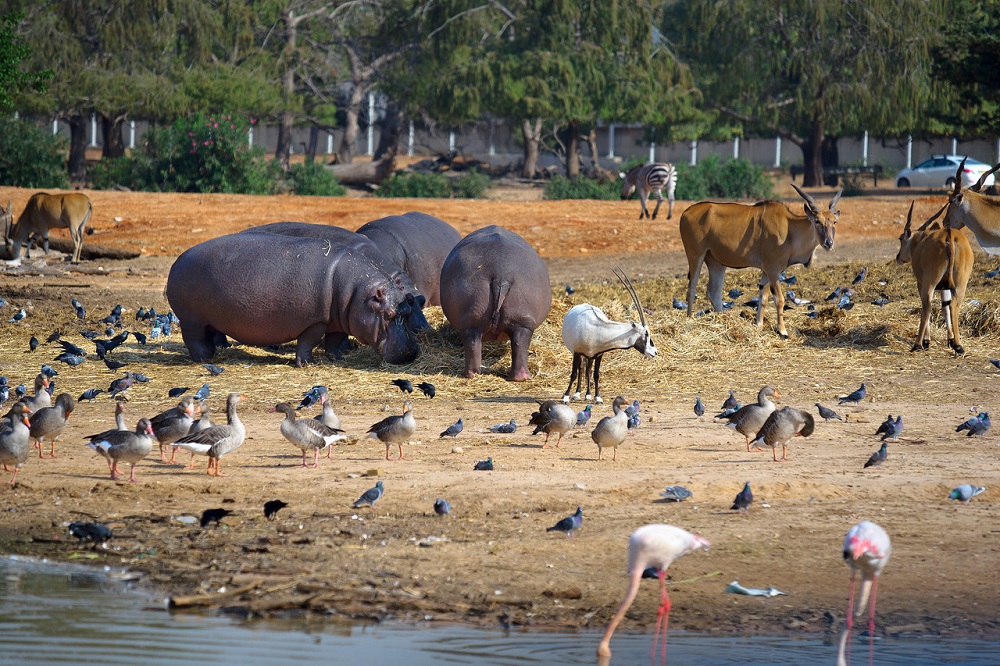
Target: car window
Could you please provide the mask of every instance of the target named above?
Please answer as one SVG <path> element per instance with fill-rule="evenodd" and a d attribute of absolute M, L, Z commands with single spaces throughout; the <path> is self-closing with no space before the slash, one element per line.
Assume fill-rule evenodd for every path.
<path fill-rule="evenodd" d="M 945 158 L 938 158 L 933 160 L 933 168 L 953 167 L 953 168 L 957 166 L 949 160 Z"/>
<path fill-rule="evenodd" d="M 933 159 L 927 159 L 915 165 L 914 169 L 923 169 L 930 168 L 933 163 Z"/>

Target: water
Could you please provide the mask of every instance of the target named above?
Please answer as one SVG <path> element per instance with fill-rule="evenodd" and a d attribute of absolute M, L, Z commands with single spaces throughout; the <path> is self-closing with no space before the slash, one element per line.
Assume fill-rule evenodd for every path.
<path fill-rule="evenodd" d="M 367 661 L 390 665 L 531 665 L 594 664 L 599 635 L 592 632 L 562 633 L 486 630 L 450 625 L 393 626 L 389 625 L 345 625 L 323 620 L 240 621 L 229 618 L 166 613 L 163 603 L 131 590 L 128 584 L 88 568 L 57 566 L 12 558 L 0 561 L 0 664 L 166 664 L 197 663 L 209 666 L 247 666 L 259 664 L 361 664 Z M 741 636 L 670 632 L 667 663 L 715 666 L 762 664 L 807 666 L 834 663 L 835 647 L 815 638 L 790 636 Z M 906 638 L 881 640 L 876 642 L 875 663 L 913 666 L 937 664 L 996 665 L 999 641 Z M 651 634 L 617 633 L 612 642 L 613 664 L 648 664 Z M 867 663 L 867 644 L 858 640 L 853 647 L 854 664 Z"/>

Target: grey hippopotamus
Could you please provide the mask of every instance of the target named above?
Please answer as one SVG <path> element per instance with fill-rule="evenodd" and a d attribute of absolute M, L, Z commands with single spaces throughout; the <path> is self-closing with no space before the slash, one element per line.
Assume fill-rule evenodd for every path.
<path fill-rule="evenodd" d="M 389 259 L 404 270 L 427 298 L 427 305 L 440 305 L 440 283 L 441 269 L 450 252 L 461 239 L 460 233 L 445 221 L 422 212 L 409 212 L 402 215 L 385 217 L 367 223 L 359 228 L 356 232 L 371 239 Z"/>
<path fill-rule="evenodd" d="M 263 232 L 288 236 L 324 239 L 350 247 L 359 252 L 390 277 L 394 285 L 404 294 L 405 303 L 400 306 L 407 309 L 410 314 L 403 319 L 414 333 L 430 328 L 423 312 L 423 307 L 428 298 L 418 290 L 410 276 L 402 269 L 400 264 L 392 261 L 377 245 L 364 235 L 331 225 L 285 221 L 247 228 L 243 233 Z"/>
<path fill-rule="evenodd" d="M 301 366 L 312 361 L 311 351 L 324 337 L 327 354 L 335 353 L 348 334 L 372 347 L 385 361 L 396 364 L 411 362 L 420 351 L 411 331 L 403 324 L 408 313 L 402 292 L 370 260 L 346 245 L 312 238 L 300 238 L 264 233 L 239 233 L 219 237 L 194 246 L 179 256 L 170 269 L 165 294 L 180 323 L 181 333 L 193 360 L 200 362 L 210 359 L 226 335 L 246 344 L 268 346 L 297 339 L 296 364 Z"/>
<path fill-rule="evenodd" d="M 511 343 L 512 366 L 507 378 L 512 381 L 522 381 L 531 377 L 527 367 L 527 355 L 533 332 L 546 318 L 552 303 L 551 287 L 547 268 L 535 250 L 517 234 L 497 226 L 488 226 L 469 234 L 454 247 L 443 265 L 440 284 L 443 313 L 462 338 L 465 351 L 465 375 L 470 377 L 481 371 L 482 342 L 508 338 Z"/>

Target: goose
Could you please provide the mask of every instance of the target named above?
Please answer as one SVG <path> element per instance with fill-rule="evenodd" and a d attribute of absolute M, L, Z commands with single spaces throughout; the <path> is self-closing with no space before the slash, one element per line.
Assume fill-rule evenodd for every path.
<path fill-rule="evenodd" d="M 748 453 L 750 452 L 752 439 L 755 439 L 758 431 L 775 409 L 775 405 L 768 397 L 774 397 L 780 399 L 780 394 L 770 385 L 766 385 L 758 391 L 757 402 L 745 405 L 728 417 L 728 427 L 732 427 L 745 436 Z M 757 446 L 757 451 L 764 450 Z"/>
<path fill-rule="evenodd" d="M 538 411 L 532 413 L 529 425 L 536 425 L 533 435 L 543 432 L 547 435 L 542 448 L 547 448 L 550 435 L 554 432 L 559 434 L 555 446 L 558 448 L 565 433 L 571 431 L 577 424 L 577 413 L 571 407 L 555 400 L 548 400 L 543 402 L 539 402 L 540 406 Z"/>
<path fill-rule="evenodd" d="M 319 400 L 322 406 L 322 413 L 312 418 L 325 426 L 334 429 L 341 429 L 341 422 L 339 417 L 335 412 L 329 399 L 327 393 L 322 393 Z M 330 458 L 332 453 L 332 447 L 327 447 L 326 458 Z"/>
<path fill-rule="evenodd" d="M 336 441 L 342 441 L 346 439 L 341 430 L 327 427 L 313 419 L 298 419 L 294 408 L 287 402 L 278 403 L 271 411 L 283 413 L 285 418 L 280 425 L 280 431 L 286 439 L 302 450 L 302 467 L 318 467 L 319 450 L 328 447 Z M 311 449 L 314 454 L 314 460 L 311 465 L 307 464 L 307 453 Z"/>
<path fill-rule="evenodd" d="M 171 456 L 169 461 L 165 460 L 166 447 L 189 433 L 194 421 L 195 400 L 193 396 L 186 396 L 175 407 L 160 413 L 150 419 L 155 436 L 159 444 L 161 462 L 175 463 L 176 448 L 171 448 Z"/>
<path fill-rule="evenodd" d="M 189 430 L 188 434 L 193 434 L 207 429 L 215 425 L 211 419 L 211 410 L 207 402 L 201 401 L 199 405 L 200 416 L 199 419 L 193 422 Z M 194 469 L 197 453 L 192 450 L 190 464 L 184 469 Z M 174 459 L 172 454 L 171 460 Z"/>
<path fill-rule="evenodd" d="M 237 404 L 243 398 L 240 394 L 233 392 L 227 396 L 227 417 L 228 423 L 224 425 L 215 425 L 204 430 L 187 435 L 175 441 L 173 445 L 198 454 L 209 456 L 209 466 L 206 474 L 216 476 L 226 476 L 220 469 L 220 460 L 223 455 L 233 451 L 243 444 L 246 433 L 245 428 L 237 413 Z"/>
<path fill-rule="evenodd" d="M 772 448 L 773 457 L 775 462 L 787 460 L 787 444 L 795 436 L 809 437 L 815 430 L 815 419 L 811 414 L 799 409 L 789 406 L 772 412 L 756 434 L 755 444 L 759 446 L 761 443 Z M 780 460 L 776 456 L 776 447 L 780 444 L 784 454 Z"/>
<path fill-rule="evenodd" d="M 603 417 L 594 429 L 591 435 L 593 440 L 598 446 L 599 453 L 598 460 L 602 459 L 603 448 L 609 446 L 613 448 L 613 461 L 616 460 L 618 446 L 624 442 L 628 434 L 628 422 L 629 418 L 624 408 L 626 401 L 624 397 L 618 395 L 612 403 L 614 415 Z"/>
<path fill-rule="evenodd" d="M 43 445 L 46 438 L 51 439 L 51 449 L 49 457 L 56 457 L 54 448 L 58 437 L 64 432 L 67 420 L 75 407 L 75 401 L 72 395 L 65 393 L 60 393 L 53 406 L 41 408 L 33 413 L 30 420 L 30 436 L 38 445 L 40 459 L 46 457 L 43 453 Z"/>
<path fill-rule="evenodd" d="M 120 462 L 126 462 L 130 464 L 130 471 L 129 482 L 136 482 L 135 471 L 136 464 L 148 455 L 152 450 L 152 445 L 155 435 L 153 427 L 149 419 L 143 418 L 138 421 L 134 431 L 122 430 L 110 430 L 98 435 L 92 436 L 87 445 L 105 458 L 109 464 L 110 475 L 112 480 L 119 480 L 119 471 L 116 465 Z"/>
<path fill-rule="evenodd" d="M 403 454 L 402 447 L 403 442 L 407 442 L 415 433 L 416 425 L 412 409 L 412 402 L 408 400 L 404 402 L 402 415 L 392 415 L 374 424 L 369 428 L 367 438 L 373 437 L 384 443 L 386 448 L 386 460 L 392 460 L 389 454 L 390 444 L 397 443 L 399 450 L 398 460 L 405 459 Z"/>
<path fill-rule="evenodd" d="M 15 403 L 6 417 L 0 421 L 0 461 L 5 471 L 10 471 L 8 465 L 14 465 L 14 474 L 10 482 L 11 487 L 15 485 L 18 473 L 22 465 L 28 458 L 31 450 L 30 441 L 29 418 L 30 410 L 24 403 Z"/>
<path fill-rule="evenodd" d="M 36 376 L 34 384 L 35 395 L 29 398 L 22 400 L 29 408 L 31 413 L 35 413 L 43 408 L 52 406 L 52 402 L 51 397 L 47 390 L 50 384 L 49 378 L 41 373 Z"/>

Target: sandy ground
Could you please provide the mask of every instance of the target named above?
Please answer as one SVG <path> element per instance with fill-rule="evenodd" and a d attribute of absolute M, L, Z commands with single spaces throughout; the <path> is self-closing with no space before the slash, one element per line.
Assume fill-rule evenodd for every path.
<path fill-rule="evenodd" d="M 997 356 L 996 337 L 966 337 L 967 355 L 957 358 L 938 342 L 926 354 L 909 353 L 917 318 L 868 345 L 849 335 L 827 339 L 796 333 L 781 343 L 770 329 L 720 336 L 710 345 L 701 333 L 736 313 L 689 320 L 668 306 L 686 270 L 674 221 L 638 222 L 638 202 L 540 202 L 535 191 L 523 190 L 502 200 L 476 201 L 174 195 L 93 192 L 95 233 L 86 242 L 141 250 L 140 260 L 84 262 L 79 273 L 52 256 L 34 270 L 1 276 L 0 373 L 29 387 L 42 362 L 57 366 L 59 391 L 103 387 L 115 376 L 95 361 L 73 368 L 52 362 L 57 350 L 43 341 L 53 329 L 82 344 L 68 300 L 74 295 L 89 307 L 88 328 L 120 302 L 128 320 L 139 305 L 166 310 L 163 289 L 171 259 L 186 247 L 216 235 L 278 220 L 323 222 L 351 228 L 388 214 L 420 210 L 442 217 L 463 232 L 498 223 L 523 235 L 549 263 L 557 306 L 534 344 L 550 350 L 532 357 L 533 380 L 516 385 L 503 381 L 503 349 L 492 351 L 492 373 L 469 381 L 457 376 L 462 350 L 455 348 L 456 364 L 418 370 L 438 388 L 437 398 L 414 397 L 419 438 L 405 450 L 410 461 L 386 463 L 382 445 L 362 438 L 369 425 L 400 408 L 402 397 L 389 381 L 415 371 L 367 362 L 368 355 L 296 370 L 285 355 L 264 355 L 236 348 L 221 355 L 227 372 L 216 379 L 187 359 L 179 337 L 142 347 L 127 341 L 118 356 L 153 379 L 132 391 L 128 421 L 169 408 L 168 387 L 211 383 L 213 414 L 220 419 L 226 391 L 241 390 L 248 441 L 221 462 L 225 478 L 161 463 L 153 455 L 137 468 L 141 483 L 111 482 L 104 462 L 82 444 L 84 436 L 113 425 L 113 402 L 105 395 L 77 407 L 52 459 L 27 461 L 15 487 L 1 486 L 0 551 L 127 566 L 188 608 L 221 608 L 249 616 L 281 612 L 408 620 L 427 619 L 541 627 L 604 627 L 624 593 L 627 536 L 640 525 L 665 521 L 710 539 L 712 550 L 686 556 L 670 568 L 673 627 L 740 631 L 835 631 L 845 614 L 848 572 L 839 554 L 847 528 L 866 518 L 886 527 L 895 549 L 878 591 L 878 631 L 981 635 L 997 632 L 1000 474 L 996 436 L 968 439 L 953 430 L 977 405 L 995 414 L 998 373 L 985 359 Z M 549 449 L 524 427 L 511 436 L 485 433 L 485 427 L 514 418 L 524 426 L 538 399 L 560 397 L 568 379 L 569 355 L 558 347 L 562 311 L 593 296 L 615 263 L 627 267 L 655 318 L 653 332 L 661 353 L 636 372 L 634 351 L 607 357 L 603 395 L 641 399 L 643 424 L 612 459 L 599 460 L 587 428 Z M 819 423 L 813 437 L 793 442 L 787 463 L 773 463 L 770 451 L 747 453 L 741 435 L 691 411 L 697 395 L 714 414 L 731 387 L 745 403 L 767 382 L 779 388 L 782 403 L 812 409 L 854 389 L 866 379 L 869 397 L 860 405 L 839 408 L 846 422 Z M 800 292 L 817 300 L 863 263 L 881 266 L 890 281 L 913 281 L 905 268 L 883 268 L 893 257 L 907 200 L 896 196 L 843 199 L 836 248 L 809 271 L 799 268 Z M 319 382 L 330 385 L 335 407 L 354 443 L 340 446 L 315 469 L 301 469 L 299 452 L 281 437 L 272 407 Z M 905 434 L 881 469 L 861 469 L 879 442 L 872 434 L 887 413 L 905 415 Z M 117 534 L 107 550 L 80 548 L 65 534 L 68 521 L 106 522 Z M 649 581 L 626 619 L 625 630 L 651 626 L 656 617 L 655 584 Z M 177 520 L 219 506 L 234 512 L 217 527 L 201 528 Z M 735 579 L 750 587 L 776 587 L 789 595 L 766 599 L 722 594 Z M 572 539 L 544 530 L 581 506 L 585 525 Z M 962 482 L 990 487 L 968 506 L 946 501 L 949 490 Z M 849 316 L 859 331 L 877 328 L 882 311 L 861 303 Z M 387 489 L 377 511 L 350 507 L 378 478 Z M 756 499 L 748 516 L 728 510 L 734 496 L 749 479 Z M 695 496 L 683 504 L 664 503 L 658 494 L 671 483 L 687 486 Z M 974 276 L 969 298 L 998 300 L 991 282 Z M 263 519 L 262 504 L 278 497 L 290 505 L 271 522 Z M 437 518 L 431 509 L 435 497 L 447 497 L 455 507 L 450 518 Z M 466 430 L 453 442 L 437 435 L 461 416 Z M 19 211 L 30 191 L 0 188 Z M 748 289 L 757 274 L 745 270 L 726 279 Z M 894 312 L 911 315 L 918 304 L 913 290 Z M 497 465 L 494 472 L 473 472 L 473 464 L 491 455 Z M 917 212 L 930 214 L 941 196 L 919 198 Z M 20 306 L 30 310 L 24 323 L 6 323 Z M 978 254 L 975 276 L 994 265 Z M 32 333 L 44 342 L 34 354 L 27 352 Z M 591 426 L 611 408 L 596 404 Z M 790 314 L 792 329 L 808 321 Z"/>

